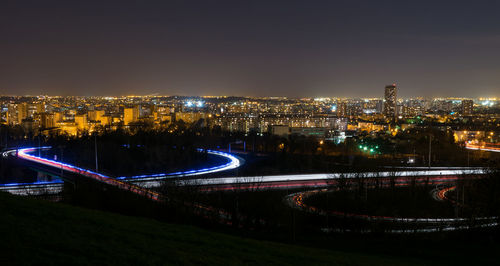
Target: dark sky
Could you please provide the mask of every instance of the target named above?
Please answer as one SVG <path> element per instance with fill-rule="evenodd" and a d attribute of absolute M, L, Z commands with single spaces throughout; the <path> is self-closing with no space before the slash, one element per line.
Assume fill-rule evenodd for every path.
<path fill-rule="evenodd" d="M 124 95 L 129 94 L 278 96 L 301 97 L 348 97 L 367 96 L 381 97 L 385 85 L 394 82 L 399 83 L 401 96 L 500 96 L 500 5 L 499 1 L 376 1 L 312 1 L 270 1 L 223 1 L 211 0 L 189 1 L 125 1 L 49 1 L 0 0 L 0 94 Z"/>

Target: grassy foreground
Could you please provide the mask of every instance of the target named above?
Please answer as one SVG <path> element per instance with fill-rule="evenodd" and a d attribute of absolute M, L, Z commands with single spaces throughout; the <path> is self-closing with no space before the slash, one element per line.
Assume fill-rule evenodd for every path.
<path fill-rule="evenodd" d="M 154 220 L 125 216 L 66 205 L 28 199 L 0 193 L 0 265 L 23 264 L 65 264 L 208 264 L 300 264 L 304 265 L 319 264 L 345 264 L 349 265 L 368 264 L 393 264 L 410 263 L 397 258 L 331 251 L 242 238 L 208 231 L 194 227 L 162 223 Z"/>
<path fill-rule="evenodd" d="M 401 255 L 396 257 L 371 253 L 326 250 L 243 238 L 209 231 L 190 226 L 170 224 L 144 218 L 132 217 L 60 204 L 14 196 L 0 192 L 0 265 L 24 264 L 57 265 L 96 265 L 111 264 L 120 265 L 209 264 L 225 265 L 244 264 L 290 264 L 313 265 L 321 264 L 338 265 L 374 265 L 443 264 L 442 259 L 439 263 L 435 258 Z"/>

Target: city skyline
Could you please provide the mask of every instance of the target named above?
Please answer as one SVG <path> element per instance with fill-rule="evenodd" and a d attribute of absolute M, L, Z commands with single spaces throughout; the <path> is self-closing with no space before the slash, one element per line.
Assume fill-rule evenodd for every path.
<path fill-rule="evenodd" d="M 0 45 L 0 94 L 35 95 L 69 95 L 96 96 L 137 94 L 184 95 L 282 96 L 291 97 L 345 97 L 378 96 L 379 87 L 396 82 L 401 89 L 401 97 L 497 97 L 500 86 L 497 63 L 500 55 L 497 48 L 500 39 L 496 28 L 500 23 L 498 3 L 490 1 L 477 1 L 473 3 L 420 1 L 411 5 L 392 0 L 376 4 L 371 1 L 340 1 L 309 3 L 298 1 L 254 1 L 250 3 L 189 1 L 150 2 L 143 5 L 132 1 L 109 2 L 91 1 L 76 3 L 61 1 L 27 2 L 5 1 L 0 12 L 0 32 L 4 38 Z"/>
<path fill-rule="evenodd" d="M 326 1 L 282 0 L 161 0 L 79 1 L 57 0 L 0 0 L 0 223 L 4 264 L 35 265 L 132 265 L 245 265 L 249 264 L 270 265 L 435 265 L 486 265 L 497 260 L 496 250 L 500 250 L 500 64 L 500 1 L 488 0 L 467 1 L 335 0 Z"/>
<path fill-rule="evenodd" d="M 0 94 L 0 97 L 64 97 L 99 98 L 131 98 L 136 97 L 145 98 L 166 97 L 197 98 L 238 98 L 261 99 L 285 99 L 298 100 L 305 99 L 314 100 L 329 99 L 334 100 L 353 99 L 375 99 L 384 100 L 384 96 L 383 94 L 371 96 L 343 96 L 345 97 L 337 96 L 322 96 L 314 97 L 310 96 L 298 97 L 292 97 L 280 95 L 262 96 L 238 95 L 201 95 L 163 94 L 155 93 L 153 94 L 136 94 L 96 95 L 66 94 L 58 94 L 60 95 L 52 94 Z M 397 101 L 416 99 L 439 100 L 455 100 L 470 99 L 482 101 L 485 100 L 495 100 L 500 99 L 500 96 L 472 96 L 468 97 L 462 96 L 409 96 L 407 97 L 398 95 Z"/>
<path fill-rule="evenodd" d="M 97 97 L 104 98 L 109 97 L 113 98 L 128 97 L 173 97 L 214 98 L 228 97 L 245 98 L 253 98 L 258 99 L 277 98 L 300 99 L 374 99 L 380 99 L 387 100 L 388 88 L 392 88 L 397 95 L 393 96 L 395 101 L 410 99 L 478 99 L 476 100 L 491 99 L 495 100 L 499 98 L 495 95 L 489 96 L 467 96 L 469 97 L 461 96 L 409 96 L 405 97 L 400 95 L 401 91 L 399 85 L 395 83 L 389 85 L 385 85 L 385 90 L 384 94 L 377 93 L 380 95 L 366 96 L 343 96 L 345 97 L 337 96 L 318 96 L 314 97 L 310 96 L 294 97 L 289 97 L 285 95 L 258 96 L 244 95 L 206 95 L 166 94 L 155 93 L 149 94 L 132 94 L 110 95 L 97 95 L 71 94 L 54 95 L 46 94 L 27 94 L 23 95 L 19 94 L 0 94 L 0 96 L 11 97 L 90 97 Z"/>

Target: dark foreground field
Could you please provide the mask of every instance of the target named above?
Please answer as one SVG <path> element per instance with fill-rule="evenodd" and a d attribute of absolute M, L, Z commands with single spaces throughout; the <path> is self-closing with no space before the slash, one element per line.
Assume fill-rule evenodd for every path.
<path fill-rule="evenodd" d="M 65 264 L 142 264 L 294 264 L 309 265 L 313 264 L 370 265 L 419 264 L 425 265 L 436 264 L 476 262 L 481 264 L 496 261 L 495 254 L 488 252 L 496 249 L 497 245 L 488 245 L 488 250 L 478 247 L 472 249 L 469 254 L 459 253 L 467 247 L 452 251 L 444 245 L 441 251 L 428 252 L 432 247 L 421 246 L 421 251 L 413 245 L 407 248 L 400 246 L 390 254 L 374 252 L 366 252 L 366 243 L 360 242 L 365 248 L 356 250 L 355 245 L 350 244 L 352 251 L 314 248 L 249 239 L 208 231 L 194 227 L 164 223 L 149 219 L 125 216 L 66 205 L 17 197 L 8 194 L 0 193 L 0 265 L 23 264 Z M 394 249 L 393 243 L 386 248 Z M 331 242 L 339 241 L 332 237 Z"/>

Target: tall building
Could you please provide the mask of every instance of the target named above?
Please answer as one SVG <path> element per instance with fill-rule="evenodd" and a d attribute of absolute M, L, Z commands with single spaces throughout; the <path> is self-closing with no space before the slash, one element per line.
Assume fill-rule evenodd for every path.
<path fill-rule="evenodd" d="M 41 113 L 40 116 L 40 125 L 41 127 L 47 129 L 45 128 L 50 128 L 55 127 L 54 113 Z"/>
<path fill-rule="evenodd" d="M 389 85 L 385 86 L 385 96 L 384 111 L 384 115 L 388 118 L 395 120 L 396 120 L 397 116 L 397 89 L 396 84 L 391 84 L 393 85 Z"/>
<path fill-rule="evenodd" d="M 57 123 L 62 122 L 64 119 L 64 114 L 61 112 L 56 112 L 52 113 L 54 114 L 54 122 Z"/>
<path fill-rule="evenodd" d="M 337 116 L 340 117 L 346 117 L 347 115 L 347 103 L 345 102 L 339 102 L 337 105 Z"/>
<path fill-rule="evenodd" d="M 12 125 L 17 123 L 17 113 L 16 109 L 17 109 L 16 105 L 12 104 L 9 104 L 8 107 L 8 111 L 6 116 L 7 118 L 7 124 Z"/>
<path fill-rule="evenodd" d="M 113 118 L 111 115 L 102 115 L 99 120 L 101 125 L 103 126 L 107 126 L 112 124 Z"/>
<path fill-rule="evenodd" d="M 88 119 L 92 121 L 100 121 L 104 118 L 101 118 L 105 115 L 105 111 L 103 110 L 91 110 L 93 111 L 88 111 Z"/>
<path fill-rule="evenodd" d="M 462 101 L 461 109 L 462 115 L 471 115 L 473 111 L 473 100 L 462 100 Z"/>
<path fill-rule="evenodd" d="M 39 114 L 43 113 L 44 111 L 45 113 L 45 103 L 43 102 L 39 102 L 34 104 L 36 109 L 35 112 Z"/>
<path fill-rule="evenodd" d="M 17 105 L 17 112 L 18 124 L 22 124 L 22 120 L 27 118 L 28 116 L 28 107 L 27 103 L 21 103 Z"/>
<path fill-rule="evenodd" d="M 124 108 L 124 115 L 123 119 L 124 125 L 129 125 L 129 124 L 137 121 L 139 117 L 139 107 L 137 106 L 135 106 L 131 108 Z"/>
<path fill-rule="evenodd" d="M 78 130 L 87 130 L 88 128 L 87 114 L 83 114 L 79 115 L 75 115 L 75 123 L 77 127 Z"/>

